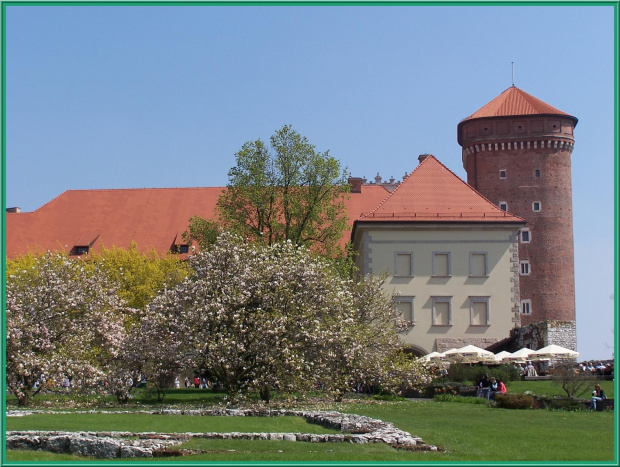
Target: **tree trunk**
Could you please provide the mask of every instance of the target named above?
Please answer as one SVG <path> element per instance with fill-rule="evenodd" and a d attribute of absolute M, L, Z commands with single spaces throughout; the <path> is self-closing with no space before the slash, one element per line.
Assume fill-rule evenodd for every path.
<path fill-rule="evenodd" d="M 270 387 L 267 383 L 261 387 L 260 391 L 260 395 L 261 399 L 262 400 L 266 403 L 269 404 L 270 400 Z"/>
<path fill-rule="evenodd" d="M 29 406 L 31 402 L 31 399 L 30 394 L 26 393 L 23 393 L 23 395 L 18 396 L 18 406 L 23 406 L 21 407 Z"/>

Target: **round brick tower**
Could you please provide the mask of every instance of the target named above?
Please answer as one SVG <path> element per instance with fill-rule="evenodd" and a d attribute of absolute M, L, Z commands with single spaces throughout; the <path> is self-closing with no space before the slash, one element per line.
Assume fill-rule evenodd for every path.
<path fill-rule="evenodd" d="M 521 319 L 521 326 L 547 322 L 545 336 L 533 344 L 535 348 L 552 343 L 575 349 L 576 345 L 571 170 L 571 154 L 574 144 L 573 132 L 578 120 L 513 86 L 458 124 L 458 142 L 462 147 L 462 161 L 467 174 L 467 182 L 494 203 L 527 221 L 519 236 L 519 276 Z M 558 333 L 549 328 L 549 322 L 554 329 L 564 326 L 564 331 Z"/>

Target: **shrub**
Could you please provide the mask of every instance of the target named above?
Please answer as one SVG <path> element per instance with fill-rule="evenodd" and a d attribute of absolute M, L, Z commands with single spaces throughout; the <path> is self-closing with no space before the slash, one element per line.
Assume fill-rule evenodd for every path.
<path fill-rule="evenodd" d="M 490 378 L 494 376 L 497 381 L 501 381 L 505 382 L 509 381 L 520 380 L 520 373 L 511 365 L 502 364 L 497 366 L 488 367 L 484 366 L 477 366 L 471 367 L 470 378 L 476 384 L 486 372 Z"/>
<path fill-rule="evenodd" d="M 453 382 L 473 381 L 475 385 L 485 373 L 499 381 L 505 382 L 519 380 L 520 378 L 520 373 L 513 365 L 503 364 L 495 366 L 490 366 L 476 365 L 472 366 L 456 362 L 451 364 L 448 373 L 448 378 Z"/>
<path fill-rule="evenodd" d="M 437 386 L 433 388 L 434 393 L 433 397 L 438 395 L 445 394 L 456 396 L 459 392 L 459 385 L 447 384 L 445 385 Z"/>
<path fill-rule="evenodd" d="M 538 404 L 536 399 L 532 396 L 527 394 L 496 394 L 496 407 L 500 408 L 513 409 L 528 409 L 537 408 Z"/>
<path fill-rule="evenodd" d="M 456 362 L 451 364 L 448 370 L 448 377 L 451 381 L 458 382 L 462 382 L 472 378 L 470 377 L 471 373 L 470 367 L 471 366 Z"/>
<path fill-rule="evenodd" d="M 540 396 L 536 397 L 539 407 L 550 410 L 575 411 L 582 411 L 587 409 L 587 401 L 582 400 L 570 397 L 552 397 Z"/>

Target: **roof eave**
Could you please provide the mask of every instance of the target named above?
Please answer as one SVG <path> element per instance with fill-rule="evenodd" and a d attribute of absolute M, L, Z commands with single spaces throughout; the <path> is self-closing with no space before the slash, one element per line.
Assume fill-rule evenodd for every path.
<path fill-rule="evenodd" d="M 462 120 L 458 123 L 457 128 L 457 140 L 458 144 L 462 146 L 462 142 L 461 131 L 462 125 L 474 121 L 491 120 L 498 119 L 516 119 L 521 118 L 544 117 L 559 117 L 571 119 L 574 123 L 574 127 L 576 127 L 578 122 L 578 118 L 569 114 L 559 113 L 542 113 L 540 114 L 521 114 L 517 115 L 495 116 L 490 116 L 470 118 L 468 117 Z"/>

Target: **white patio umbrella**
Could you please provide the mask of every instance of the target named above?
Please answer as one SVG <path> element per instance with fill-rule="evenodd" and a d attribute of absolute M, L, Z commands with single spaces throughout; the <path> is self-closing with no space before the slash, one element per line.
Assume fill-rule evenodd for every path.
<path fill-rule="evenodd" d="M 458 349 L 453 348 L 446 351 L 442 352 L 438 355 L 434 357 L 432 361 L 437 362 L 450 363 L 449 360 L 450 356 L 448 353 L 456 350 Z"/>
<path fill-rule="evenodd" d="M 445 358 L 443 354 L 439 352 L 435 351 L 434 351 L 424 356 L 425 360 L 429 361 L 433 361 L 437 362 L 442 360 Z"/>
<path fill-rule="evenodd" d="M 504 361 L 512 362 L 517 363 L 524 363 L 527 361 L 530 354 L 534 353 L 534 350 L 527 348 L 523 348 L 513 353 L 509 356 L 504 358 Z"/>
<path fill-rule="evenodd" d="M 554 359 L 575 359 L 578 357 L 579 353 L 575 351 L 559 346 L 553 344 L 542 348 L 534 352 L 529 355 L 530 359 L 536 361 L 540 361 Z"/>
<path fill-rule="evenodd" d="M 431 361 L 433 360 L 440 355 L 440 353 L 435 351 L 433 351 L 428 354 L 423 356 L 422 358 L 426 361 Z"/>
<path fill-rule="evenodd" d="M 495 355 L 495 359 L 499 362 L 501 362 L 508 357 L 512 355 L 513 354 L 507 351 L 502 351 L 496 354 Z"/>
<path fill-rule="evenodd" d="M 491 356 L 486 357 L 482 357 L 479 361 L 485 365 L 497 365 L 501 363 L 501 362 L 497 357 L 496 355 L 492 353 Z"/>
<path fill-rule="evenodd" d="M 487 359 L 494 358 L 494 354 L 491 352 L 472 345 L 468 345 L 461 348 L 455 349 L 450 350 L 445 352 L 445 356 L 450 359 L 456 359 L 461 358 L 463 362 L 468 363 L 475 363 Z"/>

